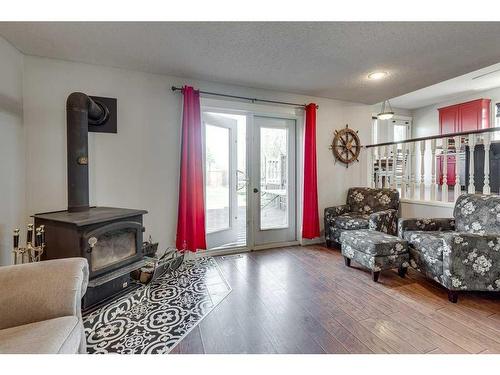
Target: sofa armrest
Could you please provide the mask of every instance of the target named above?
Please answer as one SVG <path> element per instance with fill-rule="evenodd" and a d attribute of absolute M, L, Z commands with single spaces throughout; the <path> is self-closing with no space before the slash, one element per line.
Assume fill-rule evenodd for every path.
<path fill-rule="evenodd" d="M 81 316 L 81 299 L 86 290 L 89 272 L 87 260 L 83 258 L 67 258 L 19 265 L 0 267 L 0 329 L 7 328 L 63 316 Z"/>
<path fill-rule="evenodd" d="M 393 235 L 396 235 L 397 231 L 397 220 L 398 210 L 394 209 L 390 209 L 386 210 L 380 211 L 370 214 L 369 219 L 369 227 L 370 229 L 382 232 Z"/>
<path fill-rule="evenodd" d="M 345 204 L 347 205 L 342 205 L 325 208 L 324 212 L 324 216 L 325 222 L 331 223 L 333 218 L 334 218 L 350 211 L 349 205 Z"/>
<path fill-rule="evenodd" d="M 398 224 L 398 235 L 402 238 L 405 231 L 450 231 L 455 230 L 455 220 L 452 218 L 434 218 L 430 219 L 424 218 L 411 218 L 407 219 L 400 218 Z"/>
<path fill-rule="evenodd" d="M 443 283 L 448 289 L 455 290 L 474 290 L 479 291 L 483 290 L 500 291 L 500 235 L 482 235 L 463 232 L 457 232 L 451 238 L 446 241 L 447 245 L 443 251 Z"/>

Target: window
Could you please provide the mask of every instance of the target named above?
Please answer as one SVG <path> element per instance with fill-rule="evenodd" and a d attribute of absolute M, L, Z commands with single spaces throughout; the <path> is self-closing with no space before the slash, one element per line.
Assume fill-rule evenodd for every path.
<path fill-rule="evenodd" d="M 406 139 L 411 138 L 411 119 L 399 119 L 383 120 L 379 120 L 373 116 L 372 121 L 372 139 L 373 143 L 394 142 L 399 142 Z"/>

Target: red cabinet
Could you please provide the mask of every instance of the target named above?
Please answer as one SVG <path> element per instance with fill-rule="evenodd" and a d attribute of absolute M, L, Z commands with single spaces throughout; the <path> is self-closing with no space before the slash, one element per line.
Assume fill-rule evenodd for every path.
<path fill-rule="evenodd" d="M 456 166 L 455 156 L 448 156 L 447 165 L 447 185 L 451 186 L 455 184 L 455 164 Z M 438 160 L 438 173 L 439 179 L 437 184 L 442 185 L 443 181 L 443 155 L 439 155 L 437 156 Z"/>
<path fill-rule="evenodd" d="M 449 134 L 457 132 L 463 132 L 482 129 L 489 128 L 490 116 L 490 99 L 479 99 L 438 109 L 439 113 L 439 124 L 440 134 Z M 447 170 L 447 185 L 455 185 L 455 156 L 449 156 Z M 443 159 L 440 155 L 438 158 L 438 178 L 439 184 L 442 184 L 442 165 Z"/>
<path fill-rule="evenodd" d="M 489 128 L 490 112 L 490 99 L 478 99 L 473 101 L 458 104 L 438 109 L 439 113 L 440 134 L 448 134 L 456 132 L 462 132 L 481 129 L 484 128 Z"/>

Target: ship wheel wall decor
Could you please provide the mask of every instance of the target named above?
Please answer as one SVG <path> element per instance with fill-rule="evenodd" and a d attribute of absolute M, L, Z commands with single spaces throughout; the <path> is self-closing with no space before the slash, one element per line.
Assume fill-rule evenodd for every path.
<path fill-rule="evenodd" d="M 359 139 L 358 132 L 350 129 L 346 123 L 346 127 L 340 130 L 335 130 L 334 138 L 330 147 L 336 159 L 337 160 L 345 164 L 347 169 L 349 164 L 356 161 L 360 162 L 358 158 L 362 147 Z"/>

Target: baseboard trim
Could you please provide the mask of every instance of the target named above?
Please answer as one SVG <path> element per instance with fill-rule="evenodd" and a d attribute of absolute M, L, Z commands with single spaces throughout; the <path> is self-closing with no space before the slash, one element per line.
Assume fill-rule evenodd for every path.
<path fill-rule="evenodd" d="M 324 236 L 322 236 L 317 238 L 311 239 L 302 239 L 300 244 L 304 246 L 311 245 L 321 244 L 325 243 L 325 239 Z"/>

